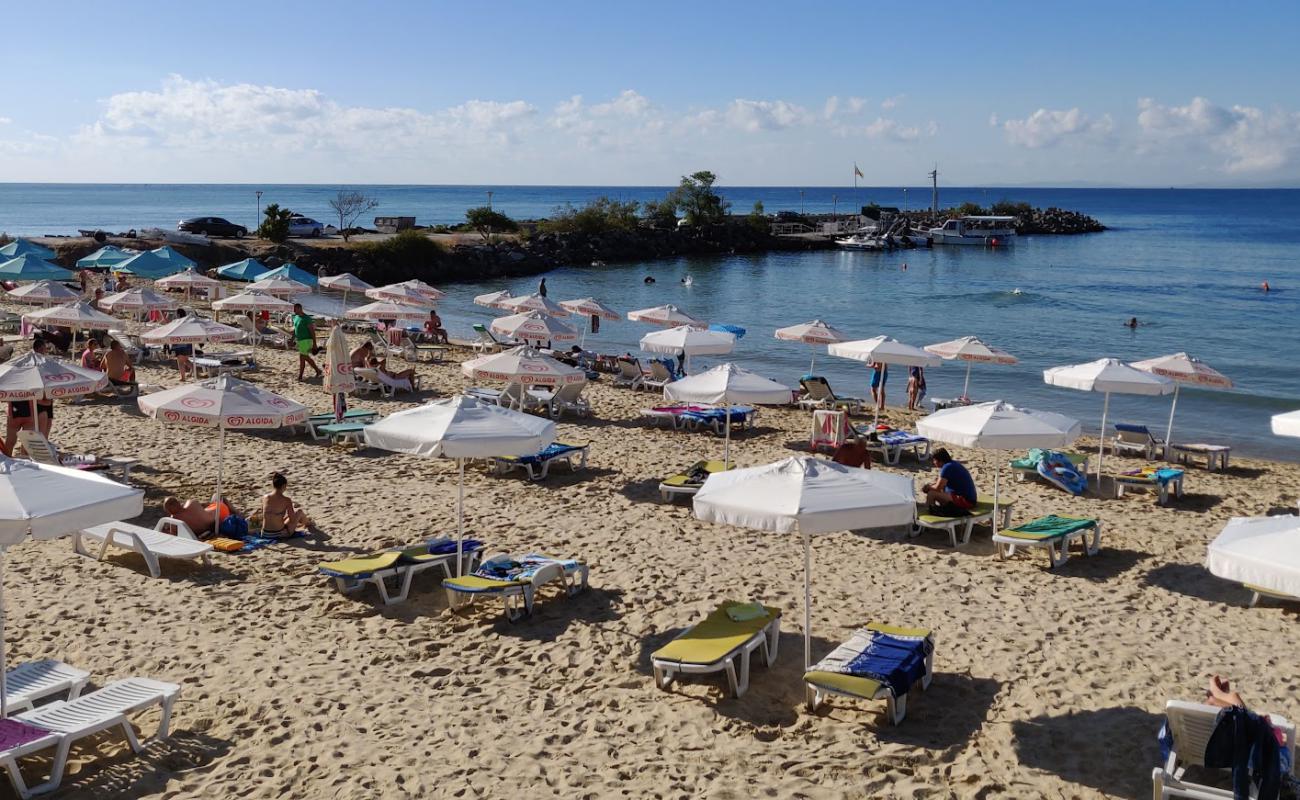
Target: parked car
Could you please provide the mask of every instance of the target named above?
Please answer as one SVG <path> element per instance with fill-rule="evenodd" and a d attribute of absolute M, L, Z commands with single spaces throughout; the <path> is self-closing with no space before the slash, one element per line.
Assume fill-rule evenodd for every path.
<path fill-rule="evenodd" d="M 195 217 L 180 221 L 177 225 L 177 231 L 201 234 L 212 236 L 225 236 L 239 238 L 247 235 L 248 231 L 245 227 L 232 223 L 224 218 L 214 217 Z"/>
<path fill-rule="evenodd" d="M 325 225 L 311 218 L 303 216 L 293 216 L 289 222 L 289 235 L 293 237 L 321 237 Z"/>

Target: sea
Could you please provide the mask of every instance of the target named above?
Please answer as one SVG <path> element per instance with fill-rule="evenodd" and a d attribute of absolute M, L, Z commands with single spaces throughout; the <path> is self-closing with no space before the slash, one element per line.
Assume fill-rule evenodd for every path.
<path fill-rule="evenodd" d="M 1232 390 L 1183 388 L 1178 395 L 1174 441 L 1230 444 L 1236 454 L 1300 461 L 1300 439 L 1275 438 L 1269 430 L 1270 415 L 1300 408 L 1300 189 L 1253 190 L 940 187 L 940 206 L 1008 200 L 1087 213 L 1109 227 L 1104 233 L 1074 236 L 1025 236 L 1006 248 L 939 247 L 893 252 L 816 251 L 682 258 L 605 265 L 575 264 L 545 274 L 551 299 L 594 297 L 622 311 L 672 303 L 700 318 L 746 329 L 730 359 L 792 386 L 813 366 L 842 394 L 868 394 L 867 367 L 773 337 L 774 328 L 822 318 L 856 339 L 885 334 L 918 346 L 975 334 L 1019 357 L 1016 366 L 974 366 L 970 396 L 1070 414 L 1094 435 L 1100 423 L 1103 395 L 1047 386 L 1041 377 L 1045 368 L 1112 357 L 1129 361 L 1180 352 L 1193 354 L 1235 381 Z M 171 227 L 188 215 L 220 215 L 253 229 L 259 206 L 272 202 L 329 223 L 328 201 L 340 187 L 317 185 L 220 185 L 0 184 L 0 230 L 13 235 L 73 234 L 79 228 Z M 670 187 L 490 186 L 351 186 L 379 200 L 375 214 L 416 216 L 418 224 L 457 223 L 469 207 L 488 204 L 515 218 L 543 218 L 566 204 L 581 205 L 601 195 L 634 201 L 659 200 Z M 738 213 L 761 201 L 765 212 L 850 213 L 869 203 L 913 209 L 930 207 L 930 187 L 718 187 Z M 455 283 L 440 310 L 453 335 L 469 336 L 471 324 L 490 320 L 494 311 L 473 305 L 472 297 L 491 290 L 534 291 L 538 278 Z M 1172 399 L 1112 395 L 1109 420 L 1142 423 L 1164 435 Z M 585 345 L 603 352 L 635 352 L 646 325 L 620 320 L 585 336 Z M 926 372 L 931 397 L 960 395 L 965 366 L 948 362 Z M 889 404 L 905 404 L 906 370 L 894 370 L 886 387 Z M 696 357 L 694 370 L 718 363 L 725 357 Z"/>

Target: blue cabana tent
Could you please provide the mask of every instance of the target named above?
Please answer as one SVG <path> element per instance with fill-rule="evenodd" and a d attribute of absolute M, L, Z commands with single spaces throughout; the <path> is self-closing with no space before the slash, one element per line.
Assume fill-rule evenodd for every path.
<path fill-rule="evenodd" d="M 152 251 L 147 251 L 135 255 L 128 259 L 112 267 L 113 271 L 127 272 L 148 280 L 154 280 L 183 271 L 185 267 Z"/>
<path fill-rule="evenodd" d="M 197 262 L 175 250 L 168 245 L 163 246 L 150 251 L 163 258 L 170 260 L 178 265 L 178 271 L 190 268 L 197 268 Z"/>
<path fill-rule="evenodd" d="M 287 263 L 258 277 L 259 280 L 278 277 L 291 279 L 300 283 L 316 288 L 318 284 L 318 280 L 317 276 L 306 271 L 291 263 Z"/>
<path fill-rule="evenodd" d="M 130 253 L 112 245 L 106 245 L 93 253 L 78 260 L 76 266 L 82 269 L 105 269 L 115 266 L 132 257 L 135 253 Z"/>
<path fill-rule="evenodd" d="M 223 266 L 217 269 L 217 274 L 223 278 L 251 282 L 261 279 L 269 270 L 266 266 L 254 259 L 244 259 L 244 260 Z"/>
<path fill-rule="evenodd" d="M 0 265 L 0 280 L 21 281 L 31 281 L 48 280 L 67 281 L 75 278 L 74 273 L 31 254 L 25 254 L 6 261 Z"/>
<path fill-rule="evenodd" d="M 0 261 L 14 258 L 24 255 L 33 255 L 43 260 L 51 260 L 58 256 L 56 252 L 49 248 L 29 241 L 25 239 L 17 239 L 0 248 Z"/>

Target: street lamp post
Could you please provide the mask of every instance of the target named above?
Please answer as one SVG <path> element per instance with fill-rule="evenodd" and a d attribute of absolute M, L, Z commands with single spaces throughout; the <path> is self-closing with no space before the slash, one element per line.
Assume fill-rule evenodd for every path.
<path fill-rule="evenodd" d="M 489 190 L 486 192 L 488 204 L 489 211 L 492 209 L 492 201 L 493 191 Z"/>
<path fill-rule="evenodd" d="M 832 194 L 833 208 L 833 217 L 836 223 L 838 223 L 837 200 L 837 195 Z"/>
<path fill-rule="evenodd" d="M 256 190 L 255 194 L 257 201 L 257 214 L 255 218 L 255 224 L 260 220 L 260 201 L 263 194 L 263 190 Z"/>
<path fill-rule="evenodd" d="M 801 189 L 799 191 L 801 202 L 801 216 L 805 216 L 806 214 L 805 202 L 804 201 L 805 191 Z"/>

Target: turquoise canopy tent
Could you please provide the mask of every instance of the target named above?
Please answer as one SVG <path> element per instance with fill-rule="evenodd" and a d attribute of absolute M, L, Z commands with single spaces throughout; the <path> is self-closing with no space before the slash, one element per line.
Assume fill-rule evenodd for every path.
<path fill-rule="evenodd" d="M 25 239 L 17 239 L 0 248 L 0 261 L 11 259 L 24 255 L 32 255 L 44 260 L 51 260 L 58 256 L 56 252 L 49 248 L 29 241 Z"/>
<path fill-rule="evenodd" d="M 170 247 L 168 244 L 150 251 L 161 257 L 170 260 L 178 265 L 178 272 L 184 269 L 196 268 L 198 263 Z"/>
<path fill-rule="evenodd" d="M 287 263 L 280 267 L 271 270 L 258 277 L 258 280 L 273 278 L 287 278 L 315 288 L 319 285 L 317 276 L 302 269 L 291 263 Z"/>
<path fill-rule="evenodd" d="M 78 260 L 76 266 L 82 269 L 106 269 L 115 266 L 132 257 L 134 253 L 125 251 L 113 245 L 107 245 L 89 255 Z"/>
<path fill-rule="evenodd" d="M 6 261 L 0 265 L 0 280 L 19 281 L 29 281 L 52 280 L 64 281 L 74 279 L 74 273 L 31 254 L 25 254 Z"/>
<path fill-rule="evenodd" d="M 152 251 L 144 251 L 114 266 L 113 271 L 126 272 L 148 280 L 156 280 L 183 271 L 185 267 Z"/>
<path fill-rule="evenodd" d="M 244 260 L 223 266 L 217 269 L 217 274 L 223 278 L 250 282 L 260 280 L 269 270 L 266 266 L 254 259 L 244 259 Z"/>

